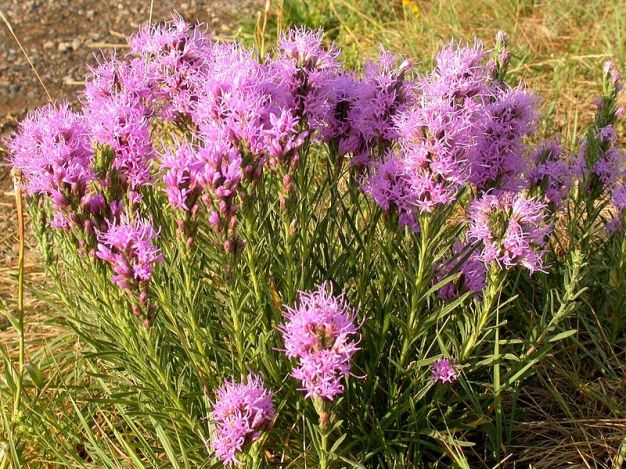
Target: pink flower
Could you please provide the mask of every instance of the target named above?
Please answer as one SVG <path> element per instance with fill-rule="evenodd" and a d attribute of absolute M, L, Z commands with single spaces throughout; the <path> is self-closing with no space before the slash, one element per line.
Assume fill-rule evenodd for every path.
<path fill-rule="evenodd" d="M 563 150 L 556 140 L 545 142 L 538 146 L 531 156 L 530 162 L 531 166 L 528 171 L 527 177 L 530 189 L 538 188 L 545 196 L 550 203 L 556 207 L 561 206 L 569 191 L 573 182 L 574 171 L 570 164 L 563 156 Z"/>
<path fill-rule="evenodd" d="M 334 297 L 332 289 L 328 284 L 322 284 L 313 292 L 301 292 L 296 308 L 287 308 L 283 314 L 288 321 L 280 328 L 285 344 L 285 353 L 289 358 L 299 358 L 299 365 L 292 371 L 292 376 L 301 381 L 307 397 L 323 398 L 330 401 L 343 392 L 342 378 L 350 373 L 352 357 L 357 350 L 358 335 L 356 326 L 354 322 L 355 314 L 342 294 Z"/>
<path fill-rule="evenodd" d="M 215 428 L 215 432 L 212 438 L 212 446 L 218 458 L 226 465 L 239 464 L 238 454 L 260 437 L 262 431 L 270 430 L 275 413 L 275 409 L 272 400 L 272 392 L 265 388 L 262 378 L 253 374 L 249 374 L 245 383 L 237 383 L 233 381 L 227 381 L 216 391 L 217 397 L 211 416 Z"/>
<path fill-rule="evenodd" d="M 498 194 L 488 193 L 473 201 L 469 208 L 469 217 L 471 224 L 468 233 L 468 239 L 473 242 L 478 241 L 482 243 L 482 249 L 479 254 L 479 259 L 487 265 L 494 261 L 504 268 L 508 269 L 518 265 L 528 268 L 532 272 L 543 269 L 543 257 L 547 234 L 551 233 L 551 228 L 545 221 L 544 211 L 545 207 L 539 200 L 508 192 Z"/>
<path fill-rule="evenodd" d="M 17 132 L 9 143 L 13 166 L 21 171 L 26 183 L 27 194 L 45 194 L 51 198 L 59 219 L 66 218 L 65 213 L 71 208 L 75 209 L 87 191 L 89 183 L 95 179 L 93 167 L 93 153 L 89 139 L 88 128 L 81 116 L 73 112 L 67 103 L 58 106 L 48 105 L 31 114 L 21 123 Z"/>
<path fill-rule="evenodd" d="M 448 359 L 444 358 L 440 358 L 435 361 L 431 367 L 431 371 L 435 382 L 450 383 L 457 380 L 459 376 L 458 372 L 454 368 Z"/>
<path fill-rule="evenodd" d="M 145 286 L 152 276 L 154 265 L 163 259 L 159 248 L 153 245 L 157 235 L 150 221 L 137 218 L 134 222 L 124 216 L 119 223 L 109 225 L 107 230 L 99 234 L 96 256 L 110 264 L 115 274 L 111 277 L 111 281 L 123 289 L 131 291 L 144 291 Z"/>

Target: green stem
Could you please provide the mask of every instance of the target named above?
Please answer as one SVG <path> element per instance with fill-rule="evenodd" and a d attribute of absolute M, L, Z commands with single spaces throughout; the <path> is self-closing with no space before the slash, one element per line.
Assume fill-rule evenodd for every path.
<path fill-rule="evenodd" d="M 320 424 L 321 442 L 320 467 L 320 469 L 326 469 L 328 466 L 328 433 L 325 428 L 322 428 Z"/>
<path fill-rule="evenodd" d="M 499 454 L 502 443 L 502 429 L 503 427 L 502 414 L 500 376 L 500 369 L 499 328 L 499 308 L 496 308 L 496 322 L 494 350 L 493 382 L 494 392 L 494 402 L 496 422 L 496 442 L 494 450 L 494 456 L 495 460 L 499 460 Z"/>
<path fill-rule="evenodd" d="M 494 306 L 504 283 L 505 276 L 497 264 L 492 263 L 489 269 L 488 276 L 488 282 L 486 290 L 484 294 L 477 324 L 474 327 L 465 347 L 459 357 L 459 361 L 463 361 L 470 354 L 477 343 L 483 331 L 488 325 Z"/>
<path fill-rule="evenodd" d="M 328 443 L 329 431 L 328 431 L 330 420 L 330 415 L 327 402 L 323 399 L 319 398 L 315 398 L 313 401 L 314 405 L 319 417 L 318 429 L 320 438 L 320 445 L 318 457 L 319 461 L 319 469 L 327 469 L 329 466 L 330 457 L 328 447 Z"/>
<path fill-rule="evenodd" d="M 10 433 L 14 432 L 21 418 L 21 414 L 20 410 L 23 391 L 23 382 L 25 370 L 25 345 L 24 322 L 24 268 L 25 246 L 25 235 L 21 185 L 20 182 L 20 172 L 14 173 L 14 180 L 15 196 L 19 238 L 18 255 L 18 274 L 17 297 L 17 318 L 16 331 L 18 335 L 18 366 L 16 384 L 16 389 L 13 402 L 13 408 Z M 10 456 L 8 451 L 0 463 L 0 468 L 4 469 L 8 467 Z M 13 453 L 12 458 L 15 459 L 19 456 Z"/>
<path fill-rule="evenodd" d="M 288 302 L 292 302 L 295 296 L 295 291 L 293 281 L 293 270 L 292 245 L 292 240 L 290 232 L 290 228 L 289 217 L 286 213 L 283 222 L 283 224 L 285 241 L 284 246 L 287 265 L 286 272 L 286 289 L 288 292 Z"/>
<path fill-rule="evenodd" d="M 182 246 L 185 258 L 183 264 L 183 269 L 184 281 L 186 293 L 187 307 L 193 340 L 196 347 L 202 358 L 202 359 L 206 359 L 206 351 L 205 344 L 199 331 L 198 322 L 196 316 L 196 308 L 193 307 L 192 300 L 193 295 L 192 278 L 191 272 L 189 268 L 191 264 L 191 258 L 192 254 L 190 252 L 186 252 L 184 246 Z M 206 377 L 199 363 L 195 367 L 199 375 L 199 377 L 203 384 L 206 385 Z M 196 363 L 196 359 L 193 353 L 189 353 L 193 362 Z M 186 337 L 185 332 L 178 332 L 181 336 Z M 212 373 L 208 372 L 208 376 L 212 382 Z M 188 348 L 191 348 L 189 339 L 187 337 Z M 211 338 L 211 344 L 213 341 L 211 336 Z"/>
<path fill-rule="evenodd" d="M 21 186 L 18 179 L 17 173 L 15 179 L 15 193 L 18 227 L 19 240 L 18 257 L 18 295 L 17 302 L 18 324 L 18 337 L 19 345 L 18 370 L 17 389 L 14 401 L 14 418 L 18 414 L 21 401 L 22 389 L 25 366 L 25 347 L 24 324 L 24 267 L 25 245 L 25 235 Z"/>
<path fill-rule="evenodd" d="M 413 294 L 411 301 L 411 308 L 407 325 L 407 333 L 404 339 L 400 359 L 400 367 L 403 368 L 409 353 L 411 343 L 416 333 L 417 319 L 417 314 L 419 310 L 419 305 L 424 289 L 424 279 L 427 263 L 426 254 L 428 250 L 429 243 L 430 219 L 427 215 L 420 220 L 420 235 L 419 258 L 418 269 L 415 281 Z"/>
<path fill-rule="evenodd" d="M 234 338 L 237 355 L 237 361 L 240 374 L 242 379 L 244 379 L 246 372 L 244 357 L 244 350 L 243 343 L 241 335 L 242 329 L 236 305 L 234 300 L 231 296 L 231 315 L 233 323 Z"/>
<path fill-rule="evenodd" d="M 248 242 L 245 250 L 249 269 L 255 295 L 258 304 L 261 304 L 261 296 L 260 292 L 256 266 L 251 242 L 253 230 L 252 221 L 247 213 L 245 217 L 246 231 L 246 237 Z"/>
<path fill-rule="evenodd" d="M 242 380 L 246 377 L 246 370 L 244 356 L 244 349 L 242 335 L 242 324 L 240 320 L 236 297 L 236 292 L 240 291 L 238 285 L 238 275 L 234 272 L 238 267 L 239 259 L 238 255 L 228 254 L 224 267 L 224 275 L 223 280 L 225 284 L 233 283 L 233 288 L 228 288 L 230 304 L 230 313 L 233 329 L 233 335 L 232 340 L 234 340 L 238 370 L 239 370 Z"/>

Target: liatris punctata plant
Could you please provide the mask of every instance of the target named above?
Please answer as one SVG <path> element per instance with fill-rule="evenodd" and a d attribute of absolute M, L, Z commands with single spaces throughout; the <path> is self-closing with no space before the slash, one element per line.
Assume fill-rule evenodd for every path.
<path fill-rule="evenodd" d="M 244 449 L 244 447 L 253 443 L 260 438 L 262 430 L 270 430 L 275 413 L 271 392 L 265 389 L 263 381 L 260 377 L 251 374 L 247 376 L 246 383 L 225 382 L 216 392 L 216 401 L 211 415 L 215 433 L 212 439 L 212 446 L 218 458 L 226 465 L 239 464 L 237 457 Z"/>
<path fill-rule="evenodd" d="M 311 293 L 300 292 L 298 303 L 294 308 L 287 308 L 284 314 L 287 321 L 280 329 L 285 343 L 285 353 L 289 358 L 298 358 L 298 365 L 292 372 L 292 376 L 301 381 L 307 398 L 312 398 L 319 417 L 321 447 L 319 465 L 323 468 L 328 467 L 329 457 L 327 445 L 332 414 L 331 402 L 345 391 L 342 381 L 350 375 L 352 357 L 357 350 L 358 335 L 353 312 L 342 294 L 334 296 L 332 286 L 323 284 Z"/>
<path fill-rule="evenodd" d="M 18 437 L 44 459 L 81 467 L 86 459 L 106 468 L 118 461 L 138 467 L 232 465 L 251 467 L 415 467 L 433 464 L 472 466 L 499 463 L 507 449 L 520 387 L 533 378 L 542 359 L 573 334 L 593 303 L 594 320 L 609 320 L 615 337 L 623 336 L 626 270 L 624 156 L 618 145 L 621 79 L 614 63 L 606 66 L 594 121 L 576 149 L 555 135 L 539 135 L 541 118 L 538 96 L 506 74 L 513 57 L 505 34 L 498 34 L 493 51 L 480 42 L 451 42 L 437 54 L 432 71 L 385 49 L 354 71 L 344 64 L 340 48 L 327 42 L 323 32 L 299 28 L 282 33 L 275 47 L 263 54 L 237 43 L 213 40 L 202 27 L 175 16 L 168 23 L 141 27 L 124 54 L 102 55 L 90 71 L 76 109 L 65 103 L 41 108 L 22 121 L 7 148 L 28 197 L 34 235 L 44 255 L 52 293 L 43 294 L 63 315 L 63 326 L 72 331 L 76 354 L 88 382 L 53 382 L 65 404 L 56 409 L 38 408 L 37 393 L 25 393 L 31 416 Z M 48 423 L 55 418 L 69 429 L 48 439 Z M 599 267 L 592 260 L 601 254 L 607 263 Z"/>

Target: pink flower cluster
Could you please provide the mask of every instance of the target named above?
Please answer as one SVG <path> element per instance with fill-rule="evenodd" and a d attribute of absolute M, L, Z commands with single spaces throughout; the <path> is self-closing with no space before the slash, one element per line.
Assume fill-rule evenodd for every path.
<path fill-rule="evenodd" d="M 216 455 L 225 465 L 239 464 L 237 457 L 244 449 L 260 438 L 261 432 L 271 429 L 275 413 L 275 408 L 272 402 L 272 393 L 265 388 L 262 378 L 253 374 L 249 374 L 244 384 L 231 381 L 226 381 L 216 392 L 216 400 L 211 415 L 214 428 L 214 434 L 211 441 Z"/>
<path fill-rule="evenodd" d="M 160 263 L 163 259 L 159 248 L 154 245 L 157 234 L 150 221 L 137 218 L 132 222 L 125 216 L 117 223 L 111 223 L 105 231 L 99 233 L 96 257 L 108 263 L 114 271 L 111 281 L 127 292 L 137 295 L 138 303 L 133 304 L 133 312 L 138 316 L 143 313 L 148 302 L 147 284 L 151 280 L 155 264 Z"/>
<path fill-rule="evenodd" d="M 386 212 L 396 211 L 401 226 L 417 227 L 416 217 L 421 213 L 433 211 L 436 207 L 454 202 L 460 189 L 469 182 L 482 192 L 492 189 L 507 190 L 518 190 L 522 184 L 521 176 L 525 165 L 523 138 L 532 132 L 536 118 L 534 107 L 535 98 L 522 88 L 510 88 L 493 78 L 489 64 L 485 62 L 486 52 L 478 41 L 473 46 L 463 47 L 453 43 L 438 53 L 434 70 L 416 83 L 414 97 L 393 118 L 399 150 L 387 152 L 383 162 L 370 165 L 370 175 L 363 187 Z"/>
<path fill-rule="evenodd" d="M 298 366 L 292 371 L 292 376 L 301 381 L 307 397 L 322 398 L 331 401 L 343 392 L 342 380 L 350 373 L 352 357 L 358 349 L 357 345 L 359 337 L 355 323 L 355 314 L 347 302 L 343 294 L 335 296 L 330 285 L 323 284 L 311 292 L 301 292 L 297 305 L 293 308 L 288 307 L 283 314 L 288 321 L 280 328 L 285 346 L 285 352 L 288 357 L 298 359 Z"/>
<path fill-rule="evenodd" d="M 556 140 L 541 143 L 535 150 L 531 156 L 530 161 L 530 168 L 527 173 L 528 185 L 531 192 L 537 188 L 542 195 L 543 193 L 551 206 L 555 208 L 561 207 L 569 192 L 573 183 L 574 177 L 574 169 L 571 163 L 563 157 L 563 150 Z"/>
<path fill-rule="evenodd" d="M 30 195 L 41 194 L 47 196 L 51 201 L 55 215 L 54 223 L 58 227 L 65 228 L 82 222 L 80 214 L 81 208 L 88 204 L 87 194 L 89 184 L 95 177 L 92 162 L 93 156 L 87 128 L 79 115 L 70 110 L 66 103 L 56 107 L 49 105 L 28 116 L 20 125 L 21 130 L 9 143 L 9 150 L 12 156 L 12 165 L 21 171 L 26 183 L 26 192 Z"/>
<path fill-rule="evenodd" d="M 435 361 L 431 367 L 431 372 L 433 376 L 434 381 L 444 383 L 450 383 L 458 379 L 459 375 L 449 360 L 445 358 L 440 358 Z"/>
<path fill-rule="evenodd" d="M 551 232 L 551 228 L 545 220 L 545 206 L 538 199 L 528 198 L 521 194 L 507 192 L 497 195 L 488 192 L 480 198 L 473 201 L 469 208 L 470 227 L 467 234 L 468 240 L 480 242 L 481 248 L 478 258 L 487 266 L 493 262 L 502 267 L 508 269 L 518 265 L 525 267 L 531 272 L 541 271 L 543 267 L 543 254 L 547 235 Z"/>

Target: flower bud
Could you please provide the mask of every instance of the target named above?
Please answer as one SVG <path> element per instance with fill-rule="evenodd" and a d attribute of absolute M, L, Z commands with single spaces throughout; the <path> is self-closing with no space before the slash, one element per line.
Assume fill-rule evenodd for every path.
<path fill-rule="evenodd" d="M 209 221 L 212 225 L 216 227 L 219 226 L 220 222 L 220 218 L 218 213 L 216 211 L 212 211 L 209 216 Z"/>

